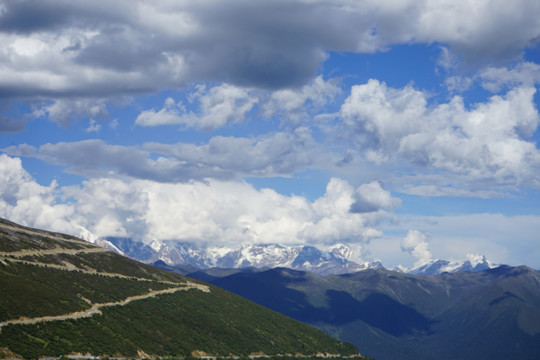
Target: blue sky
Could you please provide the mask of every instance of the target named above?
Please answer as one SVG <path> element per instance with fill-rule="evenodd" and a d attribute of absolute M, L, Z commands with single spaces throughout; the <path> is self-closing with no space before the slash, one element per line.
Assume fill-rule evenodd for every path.
<path fill-rule="evenodd" d="M 483 254 L 493 262 L 540 267 L 540 205 L 539 95 L 540 71 L 540 4 L 523 0 L 509 5 L 499 1 L 246 1 L 165 1 L 152 4 L 141 1 L 106 1 L 86 2 L 53 0 L 36 3 L 0 1 L 0 151 L 0 216 L 27 225 L 80 235 L 132 237 L 147 242 L 170 239 L 195 242 L 203 246 L 235 248 L 250 243 L 308 244 L 324 248 L 340 242 L 352 247 L 356 261 L 380 260 L 387 266 L 413 266 L 434 258 L 463 260 L 470 254 Z"/>

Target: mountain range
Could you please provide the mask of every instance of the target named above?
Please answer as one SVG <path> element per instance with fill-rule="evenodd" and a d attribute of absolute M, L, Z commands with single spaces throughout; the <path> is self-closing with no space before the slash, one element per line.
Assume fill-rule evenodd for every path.
<path fill-rule="evenodd" d="M 199 270 L 188 275 L 206 281 L 240 295 L 259 304 L 316 327 L 341 340 L 353 343 L 367 355 L 378 360 L 439 360 L 462 359 L 486 360 L 507 359 L 538 359 L 540 352 L 540 272 L 524 266 L 517 267 L 502 266 L 473 272 L 464 271 L 427 276 L 421 276 L 380 269 L 372 269 L 348 274 L 323 276 L 315 273 L 278 268 L 261 271 L 253 268 L 228 270 L 220 269 Z"/>
<path fill-rule="evenodd" d="M 351 273 L 368 269 L 384 269 L 383 264 L 377 261 L 358 263 L 352 260 L 352 250 L 344 244 L 337 244 L 323 250 L 313 246 L 284 246 L 276 244 L 254 244 L 244 245 L 236 249 L 200 246 L 188 242 L 170 241 L 154 241 L 148 244 L 127 238 L 109 237 L 104 239 L 92 239 L 95 243 L 132 258 L 150 264 L 161 261 L 170 266 L 187 269 L 186 273 L 191 272 L 195 269 L 220 268 L 246 268 L 250 267 L 266 269 L 280 267 L 313 272 L 322 275 Z M 391 270 L 411 273 L 417 275 L 433 275 L 445 272 L 466 271 L 478 271 L 496 267 L 483 256 L 471 256 L 463 261 L 432 260 L 411 269 L 396 268 Z"/>
<path fill-rule="evenodd" d="M 358 351 L 353 345 L 341 342 L 316 329 L 214 286 L 135 261 L 85 241 L 66 235 L 28 228 L 0 219 L 0 358 L 9 359 L 57 358 L 62 355 L 83 358 L 109 357 L 120 358 L 152 358 L 225 357 L 234 358 L 263 357 L 306 358 L 333 355 L 360 358 Z"/>

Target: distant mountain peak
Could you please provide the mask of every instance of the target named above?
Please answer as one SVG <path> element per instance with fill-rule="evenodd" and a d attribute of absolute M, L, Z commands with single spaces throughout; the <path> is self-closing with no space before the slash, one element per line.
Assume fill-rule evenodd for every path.
<path fill-rule="evenodd" d="M 339 243 L 334 245 L 333 245 L 328 248 L 327 251 L 337 257 L 344 259 L 351 259 L 353 253 L 351 249 L 347 246 L 343 244 Z"/>
<path fill-rule="evenodd" d="M 473 268 L 479 266 L 487 266 L 490 268 L 492 268 L 496 266 L 490 262 L 490 261 L 486 259 L 485 255 L 479 254 L 467 254 L 467 260 L 471 265 Z"/>
<path fill-rule="evenodd" d="M 80 231 L 79 238 L 80 238 L 86 241 L 102 247 L 117 253 L 121 255 L 126 255 L 122 250 L 113 244 L 109 241 L 105 239 L 100 238 L 96 236 L 84 227 L 80 227 Z"/>
<path fill-rule="evenodd" d="M 494 268 L 498 266 L 487 260 L 485 256 L 480 254 L 467 254 L 467 258 L 462 261 L 452 261 L 440 259 L 430 260 L 423 264 L 417 266 L 405 272 L 418 275 L 434 275 L 446 272 L 451 272 L 464 271 L 471 272 L 485 270 Z"/>

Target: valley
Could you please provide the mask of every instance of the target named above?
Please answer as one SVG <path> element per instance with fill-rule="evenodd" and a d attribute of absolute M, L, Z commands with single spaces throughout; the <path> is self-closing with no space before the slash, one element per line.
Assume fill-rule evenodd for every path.
<path fill-rule="evenodd" d="M 367 355 L 376 359 L 423 359 L 427 360 L 454 359 L 502 359 L 506 358 L 535 359 L 540 351 L 540 272 L 524 266 L 518 267 L 502 266 L 497 268 L 474 272 L 460 272 L 429 276 L 409 275 L 381 269 L 372 269 L 349 274 L 324 276 L 313 273 L 281 268 L 260 271 L 255 269 L 237 269 L 233 272 L 225 269 L 200 270 L 187 275 L 199 278 L 298 320 L 314 326 L 339 339 L 353 343 Z"/>

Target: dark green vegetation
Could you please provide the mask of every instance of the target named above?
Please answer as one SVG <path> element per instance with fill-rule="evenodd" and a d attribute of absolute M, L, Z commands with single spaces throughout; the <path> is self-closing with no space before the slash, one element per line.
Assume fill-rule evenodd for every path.
<path fill-rule="evenodd" d="M 320 276 L 312 273 L 283 269 L 276 269 L 260 272 L 247 271 L 228 275 L 223 271 L 213 270 L 211 275 L 198 273 L 189 275 L 203 277 L 216 285 L 245 297 L 267 307 L 312 325 L 342 340 L 351 342 L 368 355 L 378 360 L 391 359 L 538 359 L 540 352 L 540 272 L 526 267 L 504 267 L 473 273 L 462 272 L 435 276 L 416 276 L 383 270 L 372 270 L 337 276 Z"/>
<path fill-rule="evenodd" d="M 154 281 L 140 281 L 121 278 L 92 275 L 75 271 L 64 271 L 42 267 L 35 265 L 30 265 L 4 260 L 4 263 L 0 263 L 0 288 L 2 292 L 0 299 L 0 322 L 25 316 L 30 318 L 44 316 L 65 314 L 90 308 L 89 303 L 98 303 L 117 302 L 127 297 L 146 293 L 150 291 L 173 287 L 173 286 Z"/>
<path fill-rule="evenodd" d="M 73 351 L 102 355 L 119 355 L 136 356 L 139 349 L 149 354 L 164 356 L 189 356 L 192 351 L 200 350 L 210 354 L 225 356 L 232 354 L 249 354 L 253 352 L 262 352 L 266 354 L 293 353 L 313 354 L 324 349 L 330 352 L 349 354 L 356 352 L 354 348 L 337 342 L 333 339 L 308 328 L 303 324 L 286 320 L 282 315 L 272 312 L 261 311 L 260 305 L 245 301 L 239 301 L 238 296 L 214 288 L 210 294 L 194 290 L 176 293 L 134 302 L 128 306 L 103 309 L 103 314 L 84 319 L 50 322 L 34 325 L 6 326 L 2 332 L 2 339 L 9 339 L 10 345 L 1 340 L 2 346 L 8 345 L 11 350 L 26 357 L 36 357 L 43 354 L 55 356 Z M 215 302 L 216 296 L 221 301 L 218 308 Z"/>
<path fill-rule="evenodd" d="M 0 219 L 0 352 L 0 358 L 16 355 L 27 358 L 77 353 L 107 356 L 155 356 L 185 357 L 207 354 L 225 357 L 233 355 L 247 356 L 252 353 L 305 355 L 309 356 L 319 353 L 339 354 L 343 357 L 359 353 L 353 345 L 337 341 L 320 331 L 265 308 L 226 291 L 199 283 L 185 277 L 148 266 L 106 251 L 74 238 L 21 227 Z M 109 303 L 100 309 L 100 313 L 74 319 L 71 313 L 85 311 L 94 305 Z M 174 292 L 145 297 L 152 292 L 170 288 Z M 45 321 L 39 317 L 68 315 L 53 321 Z M 32 324 L 12 322 L 22 317 L 31 318 Z M 133 296 L 143 296 L 123 306 L 119 303 Z"/>

